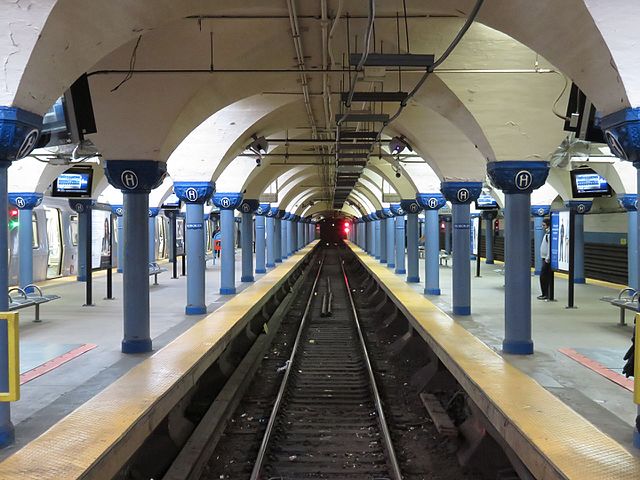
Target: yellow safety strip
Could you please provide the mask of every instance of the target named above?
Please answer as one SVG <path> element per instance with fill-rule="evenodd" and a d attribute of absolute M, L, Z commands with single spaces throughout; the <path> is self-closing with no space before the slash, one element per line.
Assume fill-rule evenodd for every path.
<path fill-rule="evenodd" d="M 0 312 L 0 321 L 7 321 L 8 361 L 8 392 L 0 392 L 0 402 L 13 402 L 19 400 L 20 396 L 20 374 L 19 351 L 19 314 L 16 312 Z"/>

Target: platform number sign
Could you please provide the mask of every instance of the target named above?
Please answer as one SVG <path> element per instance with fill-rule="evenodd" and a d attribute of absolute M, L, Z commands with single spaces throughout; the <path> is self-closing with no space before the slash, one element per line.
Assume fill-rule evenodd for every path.
<path fill-rule="evenodd" d="M 468 201 L 470 197 L 470 193 L 468 189 L 464 188 L 458 190 L 457 195 L 457 200 L 462 203 L 464 203 Z"/>
<path fill-rule="evenodd" d="M 79 213 L 83 213 L 85 209 L 84 205 L 80 203 L 76 203 L 78 204 L 75 204 L 75 210 Z"/>
<path fill-rule="evenodd" d="M 532 184 L 533 180 L 532 176 L 530 172 L 525 170 L 522 170 L 517 173 L 515 177 L 515 185 L 518 190 L 524 191 L 530 188 Z"/>
<path fill-rule="evenodd" d="M 21 197 L 17 197 L 15 200 L 15 205 L 19 208 L 21 209 L 25 207 L 26 203 L 24 199 Z"/>
<path fill-rule="evenodd" d="M 439 203 L 437 198 L 433 197 L 431 197 L 430 199 L 429 197 L 428 204 L 429 208 L 434 209 L 436 209 Z"/>
<path fill-rule="evenodd" d="M 27 156 L 33 149 L 35 145 L 39 135 L 39 131 L 36 129 L 34 129 L 29 132 L 25 138 L 16 154 L 16 159 L 21 159 Z"/>
<path fill-rule="evenodd" d="M 121 181 L 124 187 L 129 190 L 133 190 L 137 188 L 139 183 L 138 177 L 136 173 L 130 170 L 124 170 L 121 175 Z"/>
<path fill-rule="evenodd" d="M 418 212 L 419 208 L 419 207 L 416 203 L 412 203 L 409 208 L 412 214 Z"/>
<path fill-rule="evenodd" d="M 248 203 L 244 203 L 241 208 L 243 213 L 249 213 L 251 209 L 250 205 Z"/>
<path fill-rule="evenodd" d="M 123 215 L 123 209 L 122 207 L 118 207 L 117 209 L 116 207 L 116 215 L 121 216 Z"/>
<path fill-rule="evenodd" d="M 586 208 L 584 204 L 579 204 L 576 209 L 578 213 L 582 214 L 585 213 Z"/>
<path fill-rule="evenodd" d="M 191 202 L 195 202 L 198 200 L 199 196 L 198 192 L 195 188 L 191 187 L 186 189 L 185 194 L 186 199 Z"/>
<path fill-rule="evenodd" d="M 223 197 L 220 201 L 220 205 L 224 208 L 229 208 L 231 204 L 231 202 L 229 198 L 227 197 Z"/>
<path fill-rule="evenodd" d="M 539 208 L 538 211 L 537 210 L 539 216 L 544 216 L 545 214 L 545 210 L 543 208 Z"/>

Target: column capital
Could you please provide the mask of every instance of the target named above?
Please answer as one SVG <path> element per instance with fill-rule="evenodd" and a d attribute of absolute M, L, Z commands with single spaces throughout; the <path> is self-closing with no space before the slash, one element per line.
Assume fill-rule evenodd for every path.
<path fill-rule="evenodd" d="M 111 205 L 111 209 L 112 213 L 116 215 L 118 217 L 122 217 L 124 213 L 123 205 L 118 205 Z"/>
<path fill-rule="evenodd" d="M 215 184 L 212 182 L 197 182 L 181 181 L 179 182 L 174 182 L 173 189 L 174 192 L 179 199 L 187 203 L 198 203 L 203 204 L 211 198 L 215 191 Z"/>
<path fill-rule="evenodd" d="M 638 197 L 637 194 L 624 194 L 622 195 L 618 195 L 617 198 L 620 206 L 628 212 L 637 211 L 637 201 Z"/>
<path fill-rule="evenodd" d="M 35 193 L 17 192 L 8 194 L 8 199 L 11 204 L 21 210 L 26 209 L 32 209 L 40 205 L 44 196 L 40 193 Z"/>
<path fill-rule="evenodd" d="M 381 214 L 381 218 L 391 218 L 394 216 L 390 208 L 386 207 L 388 208 L 383 208 L 380 210 Z"/>
<path fill-rule="evenodd" d="M 234 210 L 241 204 L 242 200 L 242 194 L 237 192 L 217 192 L 213 195 L 212 199 L 215 206 L 222 210 Z"/>
<path fill-rule="evenodd" d="M 578 214 L 586 214 L 591 210 L 593 202 L 592 201 L 576 200 L 571 200 L 566 202 L 565 201 L 565 206 L 571 210 L 575 211 Z"/>
<path fill-rule="evenodd" d="M 161 209 L 158 207 L 150 207 L 148 210 L 148 216 L 151 218 L 155 217 L 159 214 Z"/>
<path fill-rule="evenodd" d="M 277 209 L 276 215 L 276 219 L 286 219 L 285 216 L 287 212 L 286 211 L 281 209 Z"/>
<path fill-rule="evenodd" d="M 269 213 L 271 213 L 271 208 L 269 204 L 267 203 L 261 203 L 256 210 L 255 214 L 259 216 L 273 216 Z"/>
<path fill-rule="evenodd" d="M 530 208 L 531 215 L 535 217 L 544 217 L 549 215 L 550 211 L 550 205 L 532 205 Z"/>
<path fill-rule="evenodd" d="M 498 212 L 494 210 L 485 210 L 487 211 L 482 211 L 481 214 L 482 218 L 486 220 L 493 220 L 498 217 Z"/>
<path fill-rule="evenodd" d="M 601 127 L 604 132 L 607 142 L 613 154 L 623 160 L 633 162 L 636 167 L 640 167 L 640 108 L 627 108 L 603 117 L 600 122 Z"/>
<path fill-rule="evenodd" d="M 95 206 L 96 201 L 92 199 L 69 199 L 68 201 L 71 208 L 77 213 L 84 213 L 91 210 L 92 207 Z"/>
<path fill-rule="evenodd" d="M 402 205 L 398 203 L 396 204 L 390 204 L 390 211 L 392 212 L 393 216 L 403 216 L 405 213 L 401 206 Z"/>
<path fill-rule="evenodd" d="M 154 161 L 150 160 L 107 160 L 104 168 L 106 177 L 111 185 L 125 193 L 148 193 L 161 184 L 165 177 L 167 168 L 165 162 Z"/>
<path fill-rule="evenodd" d="M 435 193 L 418 193 L 416 196 L 416 200 L 419 204 L 424 210 L 438 210 L 446 205 L 446 200 L 443 195 L 439 192 Z"/>
<path fill-rule="evenodd" d="M 8 163 L 26 157 L 35 148 L 42 126 L 42 117 L 22 109 L 14 107 L 0 106 L 0 163 Z"/>
<path fill-rule="evenodd" d="M 259 208 L 260 204 L 258 200 L 256 199 L 243 199 L 241 203 L 238 207 L 237 209 L 242 213 L 254 213 Z"/>
<path fill-rule="evenodd" d="M 402 208 L 406 213 L 407 214 L 418 214 L 422 209 L 420 205 L 417 201 L 416 199 L 404 199 L 402 200 L 401 200 L 400 204 Z"/>
<path fill-rule="evenodd" d="M 270 207 L 269 211 L 266 214 L 267 217 L 276 218 L 279 210 L 278 207 Z"/>
<path fill-rule="evenodd" d="M 550 167 L 548 162 L 544 161 L 496 161 L 487 163 L 487 174 L 493 185 L 507 194 L 530 193 L 534 190 L 541 187 L 546 181 Z"/>
<path fill-rule="evenodd" d="M 457 182 L 449 181 L 441 183 L 441 192 L 447 200 L 454 204 L 469 204 L 478 198 L 482 189 L 482 182 Z"/>
<path fill-rule="evenodd" d="M 283 210 L 280 210 L 285 213 L 282 215 L 282 219 L 287 221 L 291 219 L 291 213 L 287 212 Z"/>
<path fill-rule="evenodd" d="M 369 217 L 371 221 L 375 221 L 379 219 L 376 212 L 371 212 L 369 215 Z"/>

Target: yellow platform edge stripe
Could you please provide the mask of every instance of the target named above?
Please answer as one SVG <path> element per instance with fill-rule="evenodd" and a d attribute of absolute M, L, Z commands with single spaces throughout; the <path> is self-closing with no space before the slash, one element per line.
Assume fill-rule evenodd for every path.
<path fill-rule="evenodd" d="M 279 288 L 291 272 L 298 266 L 318 242 L 313 242 L 296 253 L 164 347 L 126 373 L 109 386 L 65 417 L 40 436 L 0 463 L 0 480 L 59 480 L 112 478 L 149 434 L 195 383 L 202 374 L 218 357 L 231 340 L 263 306 L 265 297 Z"/>
<path fill-rule="evenodd" d="M 8 363 L 8 392 L 0 392 L 0 402 L 13 402 L 19 400 L 20 396 L 20 375 L 19 352 L 19 316 L 18 312 L 0 312 L 0 321 L 7 321 Z"/>
<path fill-rule="evenodd" d="M 621 445 L 598 429 L 527 375 L 515 367 L 469 332 L 404 281 L 404 277 L 397 275 L 352 243 L 350 247 L 391 298 L 401 303 L 399 307 L 473 400 L 477 404 L 535 477 L 541 479 L 573 479 L 577 480 L 640 479 L 640 459 L 633 456 Z"/>

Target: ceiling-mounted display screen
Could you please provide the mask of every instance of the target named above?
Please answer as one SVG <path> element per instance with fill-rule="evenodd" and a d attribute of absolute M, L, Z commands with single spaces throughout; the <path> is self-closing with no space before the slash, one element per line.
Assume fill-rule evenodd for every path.
<path fill-rule="evenodd" d="M 89 168 L 72 168 L 59 175 L 52 185 L 52 190 L 51 195 L 55 197 L 65 197 L 70 198 L 90 196 L 92 191 L 93 170 Z"/>
<path fill-rule="evenodd" d="M 490 195 L 483 194 L 479 196 L 479 198 L 475 201 L 476 209 L 480 210 L 497 209 L 498 205 L 497 201 Z"/>
<path fill-rule="evenodd" d="M 610 196 L 612 195 L 612 190 L 608 181 L 593 170 L 589 168 L 582 168 L 571 171 L 572 188 L 573 198 L 586 198 Z"/>

